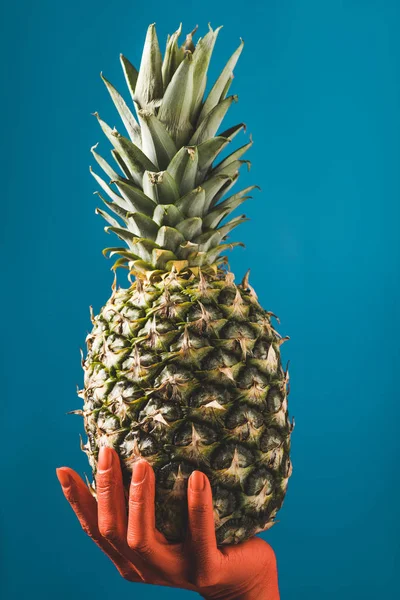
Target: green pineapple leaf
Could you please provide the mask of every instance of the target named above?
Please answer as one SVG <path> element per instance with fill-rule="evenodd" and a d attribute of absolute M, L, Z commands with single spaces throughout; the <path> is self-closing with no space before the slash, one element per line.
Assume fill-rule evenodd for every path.
<path fill-rule="evenodd" d="M 126 104 L 124 100 L 112 84 L 101 74 L 101 77 L 115 105 L 128 134 L 133 143 L 137 145 L 140 149 L 141 145 L 141 131 L 138 123 Z"/>
<path fill-rule="evenodd" d="M 130 215 L 128 223 L 129 223 L 129 228 L 137 237 L 150 239 L 151 240 L 155 240 L 157 236 L 159 229 L 158 225 L 150 218 L 148 216 L 141 213 L 134 213 Z"/>
<path fill-rule="evenodd" d="M 179 190 L 174 180 L 167 171 L 156 172 L 152 171 L 145 171 L 143 178 L 143 189 L 146 195 L 153 199 L 156 203 L 167 204 L 175 204 L 177 199 L 179 198 Z"/>
<path fill-rule="evenodd" d="M 141 189 L 135 186 L 131 182 L 120 180 L 111 182 L 116 185 L 116 186 L 123 197 L 135 211 L 139 212 L 151 217 L 156 205 L 153 200 L 143 193 Z"/>
<path fill-rule="evenodd" d="M 138 77 L 138 71 L 123 54 L 120 54 L 120 59 L 125 78 L 132 100 L 134 100 L 135 96 L 135 90 Z"/>
<path fill-rule="evenodd" d="M 199 118 L 199 124 L 203 120 L 220 101 L 225 98 L 225 95 L 227 91 L 227 86 L 230 85 L 233 76 L 233 72 L 244 45 L 242 39 L 240 44 L 236 51 L 232 55 L 220 75 L 210 91 L 203 105 Z"/>
<path fill-rule="evenodd" d="M 91 148 L 91 152 L 94 157 L 96 161 L 102 169 L 108 176 L 112 180 L 116 180 L 120 179 L 120 177 L 114 170 L 106 161 L 102 156 L 97 153 L 95 149 L 97 148 L 98 144 L 96 144 Z"/>
<path fill-rule="evenodd" d="M 140 110 L 138 114 L 141 123 L 142 137 L 142 148 L 147 157 L 149 157 L 158 170 L 166 169 L 168 165 L 177 152 L 176 146 L 167 130 L 160 120 L 153 114 L 148 111 Z"/>
<path fill-rule="evenodd" d="M 177 31 L 170 36 L 167 41 L 166 49 L 162 65 L 162 74 L 164 91 L 165 91 L 170 82 L 175 71 L 184 58 L 184 50 L 178 47 L 178 43 L 177 42 L 182 30 L 182 22 Z"/>
<path fill-rule="evenodd" d="M 167 171 L 179 186 L 179 194 L 184 195 L 195 187 L 199 159 L 198 154 L 198 147 L 192 147 L 184 146 L 177 152 L 167 167 Z"/>
<path fill-rule="evenodd" d="M 219 128 L 221 123 L 225 116 L 227 111 L 233 102 L 237 102 L 237 96 L 233 95 L 220 102 L 202 121 L 192 136 L 189 142 L 190 145 L 199 144 L 214 136 Z M 228 137 L 227 135 L 221 134 L 222 137 Z"/>
<path fill-rule="evenodd" d="M 166 226 L 162 226 L 159 230 L 157 236 L 155 240 L 159 247 L 175 252 L 179 245 L 185 242 L 185 240 L 182 234 L 174 228 Z"/>
<path fill-rule="evenodd" d="M 190 121 L 191 113 L 191 107 L 193 95 L 193 70 L 192 57 L 191 53 L 187 53 L 185 57 L 174 74 L 166 90 L 158 113 L 158 117 L 164 124 L 174 140 L 178 148 L 185 144 L 193 131 L 193 127 Z"/>
<path fill-rule="evenodd" d="M 192 217 L 182 221 L 176 225 L 176 229 L 183 235 L 186 240 L 191 240 L 202 233 L 202 219 L 198 217 Z"/>
<path fill-rule="evenodd" d="M 193 190 L 189 192 L 177 200 L 176 205 L 181 211 L 185 215 L 188 217 L 201 217 L 205 212 L 204 208 L 206 200 L 206 195 L 205 191 L 202 187 L 198 187 Z"/>
<path fill-rule="evenodd" d="M 138 103 L 139 108 L 154 111 L 155 107 L 159 105 L 163 96 L 162 67 L 162 59 L 154 22 L 148 28 L 138 75 L 134 93 L 134 100 Z"/>

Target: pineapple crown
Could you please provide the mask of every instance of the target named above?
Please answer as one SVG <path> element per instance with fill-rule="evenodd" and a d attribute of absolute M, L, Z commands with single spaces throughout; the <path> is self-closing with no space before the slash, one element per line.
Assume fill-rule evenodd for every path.
<path fill-rule="evenodd" d="M 208 66 L 220 27 L 214 30 L 209 25 L 209 32 L 194 45 L 193 36 L 197 28 L 187 35 L 183 45 L 178 45 L 181 28 L 167 38 L 165 54 L 161 56 L 155 25 L 151 24 L 148 28 L 139 71 L 124 56 L 120 56 L 123 70 L 137 118 L 112 84 L 101 74 L 103 80 L 125 127 L 129 138 L 111 128 L 95 113 L 102 130 L 113 146 L 112 155 L 122 174 L 117 173 L 96 151 L 97 144 L 91 150 L 96 161 L 111 180 L 108 184 L 91 169 L 91 173 L 110 199 L 100 198 L 119 220 L 100 208 L 95 209 L 108 223 L 106 231 L 115 233 L 128 247 L 105 248 L 103 254 L 118 257 L 112 268 L 125 267 L 136 276 L 187 270 L 213 268 L 227 260 L 220 253 L 240 243 L 227 243 L 227 234 L 246 219 L 243 214 L 225 223 L 225 218 L 249 197 L 248 193 L 257 186 L 250 186 L 224 199 L 225 195 L 236 182 L 242 164 L 251 164 L 241 158 L 252 144 L 252 139 L 215 165 L 214 160 L 231 142 L 238 132 L 246 128 L 242 122 L 217 135 L 222 120 L 237 96 L 226 96 L 233 78 L 233 70 L 243 48 L 243 40 L 232 55 L 206 97 L 204 98 Z"/>

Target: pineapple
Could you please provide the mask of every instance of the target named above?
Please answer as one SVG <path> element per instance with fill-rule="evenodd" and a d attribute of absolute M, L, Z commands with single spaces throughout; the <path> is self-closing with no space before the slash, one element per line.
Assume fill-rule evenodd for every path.
<path fill-rule="evenodd" d="M 238 177 L 240 166 L 249 162 L 242 159 L 252 140 L 215 162 L 245 125 L 239 124 L 217 134 L 227 110 L 238 97 L 227 94 L 233 78 L 233 71 L 243 47 L 243 40 L 206 96 L 205 91 L 207 70 L 219 30 L 212 29 L 194 45 L 194 29 L 179 46 L 181 27 L 167 39 L 165 54 L 162 59 L 154 24 L 148 28 L 139 71 L 121 54 L 121 62 L 136 117 L 113 85 L 102 76 L 128 135 L 111 128 L 95 113 L 101 128 L 112 145 L 112 155 L 116 165 L 111 166 L 92 148 L 93 156 L 110 181 L 106 182 L 92 170 L 93 176 L 108 198 L 98 195 L 115 217 L 100 209 L 95 209 L 108 223 L 105 231 L 115 233 L 126 245 L 104 249 L 104 255 L 118 256 L 113 268 L 128 268 L 128 289 L 118 288 L 114 279 L 111 297 L 96 317 L 91 313 L 93 328 L 87 339 L 87 355 L 83 362 L 85 388 L 78 393 L 84 402 L 83 410 L 75 411 L 83 416 L 87 440 L 82 446 L 95 475 L 99 449 L 103 444 L 115 449 L 120 456 L 127 495 L 133 463 L 143 457 L 153 466 L 156 476 L 156 525 L 169 541 L 183 540 L 186 526 L 186 487 L 189 474 L 198 468 L 210 478 L 213 494 L 216 535 L 219 544 L 238 543 L 272 526 L 284 498 L 291 469 L 289 453 L 292 424 L 287 418 L 288 371 L 281 366 L 280 347 L 284 340 L 271 325 L 273 314 L 262 309 L 247 276 L 237 285 L 222 253 L 238 244 L 227 241 L 228 234 L 245 219 L 243 214 L 225 222 L 226 217 L 247 199 L 254 185 L 227 196 Z M 96 497 L 95 482 L 89 486 Z"/>

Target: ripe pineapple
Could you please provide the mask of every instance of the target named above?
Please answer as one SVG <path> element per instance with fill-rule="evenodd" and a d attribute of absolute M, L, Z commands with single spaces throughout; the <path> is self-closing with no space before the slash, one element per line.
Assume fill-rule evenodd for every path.
<path fill-rule="evenodd" d="M 291 428 L 287 409 L 288 373 L 281 366 L 280 346 L 284 340 L 271 325 L 272 314 L 261 308 L 247 275 L 238 286 L 220 253 L 238 244 L 226 242 L 227 234 L 244 221 L 244 214 L 222 224 L 225 218 L 248 198 L 253 185 L 223 199 L 236 182 L 244 153 L 251 145 L 251 140 L 216 164 L 215 160 L 244 127 L 242 123 L 216 135 L 222 121 L 235 96 L 227 96 L 235 66 L 243 47 L 242 41 L 205 98 L 206 74 L 219 28 L 193 43 L 194 30 L 179 47 L 180 28 L 168 38 L 163 60 L 153 23 L 148 29 L 139 71 L 121 54 L 121 62 L 138 120 L 112 84 L 102 77 L 129 136 L 112 129 L 95 113 L 101 127 L 113 147 L 112 154 L 117 164 L 116 171 L 92 148 L 94 158 L 111 181 L 109 185 L 94 172 L 93 177 L 110 198 L 99 197 L 118 219 L 100 209 L 96 210 L 108 223 L 106 231 L 115 233 L 128 247 L 106 248 L 103 253 L 119 257 L 112 268 L 127 267 L 130 288 L 122 289 L 113 284 L 111 297 L 95 318 L 92 313 L 93 331 L 87 336 L 87 355 L 84 364 L 83 410 L 75 411 L 83 415 L 87 441 L 83 446 L 95 475 L 100 445 L 112 446 L 120 455 L 127 492 L 133 463 L 142 456 L 154 467 L 157 481 L 156 506 L 156 525 L 170 541 L 181 541 L 185 534 L 186 482 L 193 469 L 201 469 L 210 479 L 213 491 L 217 543 L 238 543 L 271 526 L 283 501 L 291 471 L 289 453 Z"/>

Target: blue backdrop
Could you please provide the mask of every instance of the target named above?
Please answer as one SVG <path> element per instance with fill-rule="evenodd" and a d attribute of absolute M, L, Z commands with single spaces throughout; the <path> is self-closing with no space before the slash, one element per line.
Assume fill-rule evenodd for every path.
<path fill-rule="evenodd" d="M 279 524 L 264 536 L 277 552 L 282 600 L 360 599 L 393 598 L 398 591 L 399 527 L 398 427 L 400 414 L 395 379 L 399 358 L 399 239 L 400 80 L 398 35 L 400 4 L 394 0 L 301 0 L 162 2 L 72 0 L 65 2 L 21 0 L 1 6 L 1 30 L 2 211 L 2 389 L 1 415 L 2 464 L 0 589 L 4 600 L 68 598 L 190 598 L 189 592 L 128 583 L 122 580 L 104 555 L 86 538 L 62 495 L 55 474 L 55 466 L 68 465 L 89 473 L 86 457 L 79 451 L 80 418 L 65 413 L 81 406 L 74 387 L 82 384 L 79 350 L 90 327 L 89 304 L 97 311 L 109 296 L 112 276 L 100 250 L 111 242 L 95 212 L 95 183 L 89 175 L 90 146 L 105 139 L 90 113 L 97 110 L 112 124 L 118 120 L 98 73 L 102 71 L 118 88 L 124 89 L 118 54 L 122 52 L 138 65 L 147 25 L 155 20 L 161 44 L 182 20 L 186 32 L 198 22 L 202 36 L 210 20 L 213 26 L 222 25 L 211 70 L 211 81 L 243 36 L 245 44 L 232 89 L 240 101 L 231 110 L 226 126 L 244 120 L 254 138 L 251 173 L 241 175 L 242 186 L 257 182 L 263 188 L 246 207 L 250 220 L 234 236 L 247 244 L 229 257 L 238 278 L 251 266 L 251 281 L 265 307 L 281 316 L 281 334 L 292 336 L 283 353 L 291 362 L 290 410 L 297 424 L 293 437 L 293 475 Z"/>

